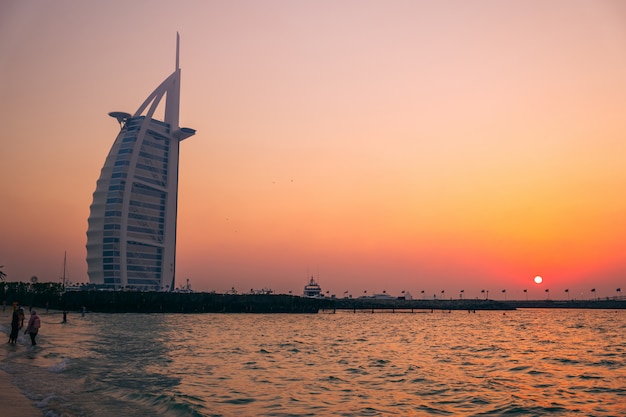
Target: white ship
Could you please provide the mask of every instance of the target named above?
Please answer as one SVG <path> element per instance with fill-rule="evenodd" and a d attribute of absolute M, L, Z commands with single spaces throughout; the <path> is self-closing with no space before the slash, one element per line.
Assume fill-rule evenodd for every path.
<path fill-rule="evenodd" d="M 323 297 L 322 291 L 320 286 L 319 285 L 315 280 L 313 276 L 311 276 L 309 283 L 304 287 L 304 291 L 303 296 L 305 297 L 314 298 L 318 298 Z"/>

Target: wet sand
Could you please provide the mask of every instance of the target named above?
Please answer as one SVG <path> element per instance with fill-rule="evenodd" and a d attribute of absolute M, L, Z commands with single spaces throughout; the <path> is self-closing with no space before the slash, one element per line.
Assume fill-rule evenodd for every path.
<path fill-rule="evenodd" d="M 43 416 L 43 411 L 37 408 L 32 401 L 25 396 L 17 387 L 12 384 L 12 376 L 3 371 L 0 371 L 0 402 L 2 410 L 0 414 L 4 417 L 39 417 Z"/>

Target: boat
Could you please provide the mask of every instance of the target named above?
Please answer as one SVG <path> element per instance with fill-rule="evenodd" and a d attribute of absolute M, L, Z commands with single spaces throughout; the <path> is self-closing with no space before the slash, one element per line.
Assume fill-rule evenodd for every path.
<path fill-rule="evenodd" d="M 384 293 L 376 293 L 371 296 L 372 299 L 383 300 L 393 300 L 398 298 L 393 296 L 392 296 L 386 293 L 386 291 L 382 292 Z"/>
<path fill-rule="evenodd" d="M 315 280 L 315 279 L 312 275 L 309 282 L 304 288 L 304 292 L 303 295 L 304 297 L 313 298 L 320 298 L 324 296 L 322 293 L 321 287 L 319 285 Z"/>

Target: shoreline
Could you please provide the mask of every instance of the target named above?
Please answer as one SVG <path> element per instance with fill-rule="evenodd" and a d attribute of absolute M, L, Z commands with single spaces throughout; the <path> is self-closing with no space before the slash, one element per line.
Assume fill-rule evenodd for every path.
<path fill-rule="evenodd" d="M 11 375 L 0 369 L 0 402 L 3 408 L 2 415 L 5 417 L 41 417 L 44 415 L 42 410 L 37 408 L 34 402 L 25 395 L 18 387 L 13 384 Z"/>
<path fill-rule="evenodd" d="M 13 375 L 7 372 L 0 367 L 0 404 L 2 404 L 2 417 L 40 417 L 44 416 L 44 411 L 36 406 L 36 403 L 32 400 L 21 390 L 13 383 Z M 10 323 L 12 311 L 8 306 L 5 311 L 0 312 L 0 316 L 5 322 Z M 0 331 L 0 335 L 4 337 L 3 342 L 8 347 L 7 339 L 9 335 L 3 331 Z M 0 363 L 5 364 L 8 354 L 5 346 L 5 351 L 3 356 L 0 360 Z"/>

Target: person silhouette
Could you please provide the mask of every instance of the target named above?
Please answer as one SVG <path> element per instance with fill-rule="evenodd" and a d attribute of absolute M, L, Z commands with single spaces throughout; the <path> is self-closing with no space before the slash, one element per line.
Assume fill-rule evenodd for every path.
<path fill-rule="evenodd" d="M 35 340 L 39 329 L 41 324 L 39 316 L 37 314 L 36 310 L 32 309 L 30 314 L 30 318 L 26 329 L 23 334 L 29 334 L 31 339 L 31 345 L 34 346 L 37 344 Z"/>
<path fill-rule="evenodd" d="M 20 310 L 18 305 L 14 302 L 13 309 L 11 325 L 11 330 L 9 338 L 9 344 L 16 344 L 17 339 L 19 330 L 21 327 L 21 322 L 23 322 L 23 315 L 20 321 Z"/>

